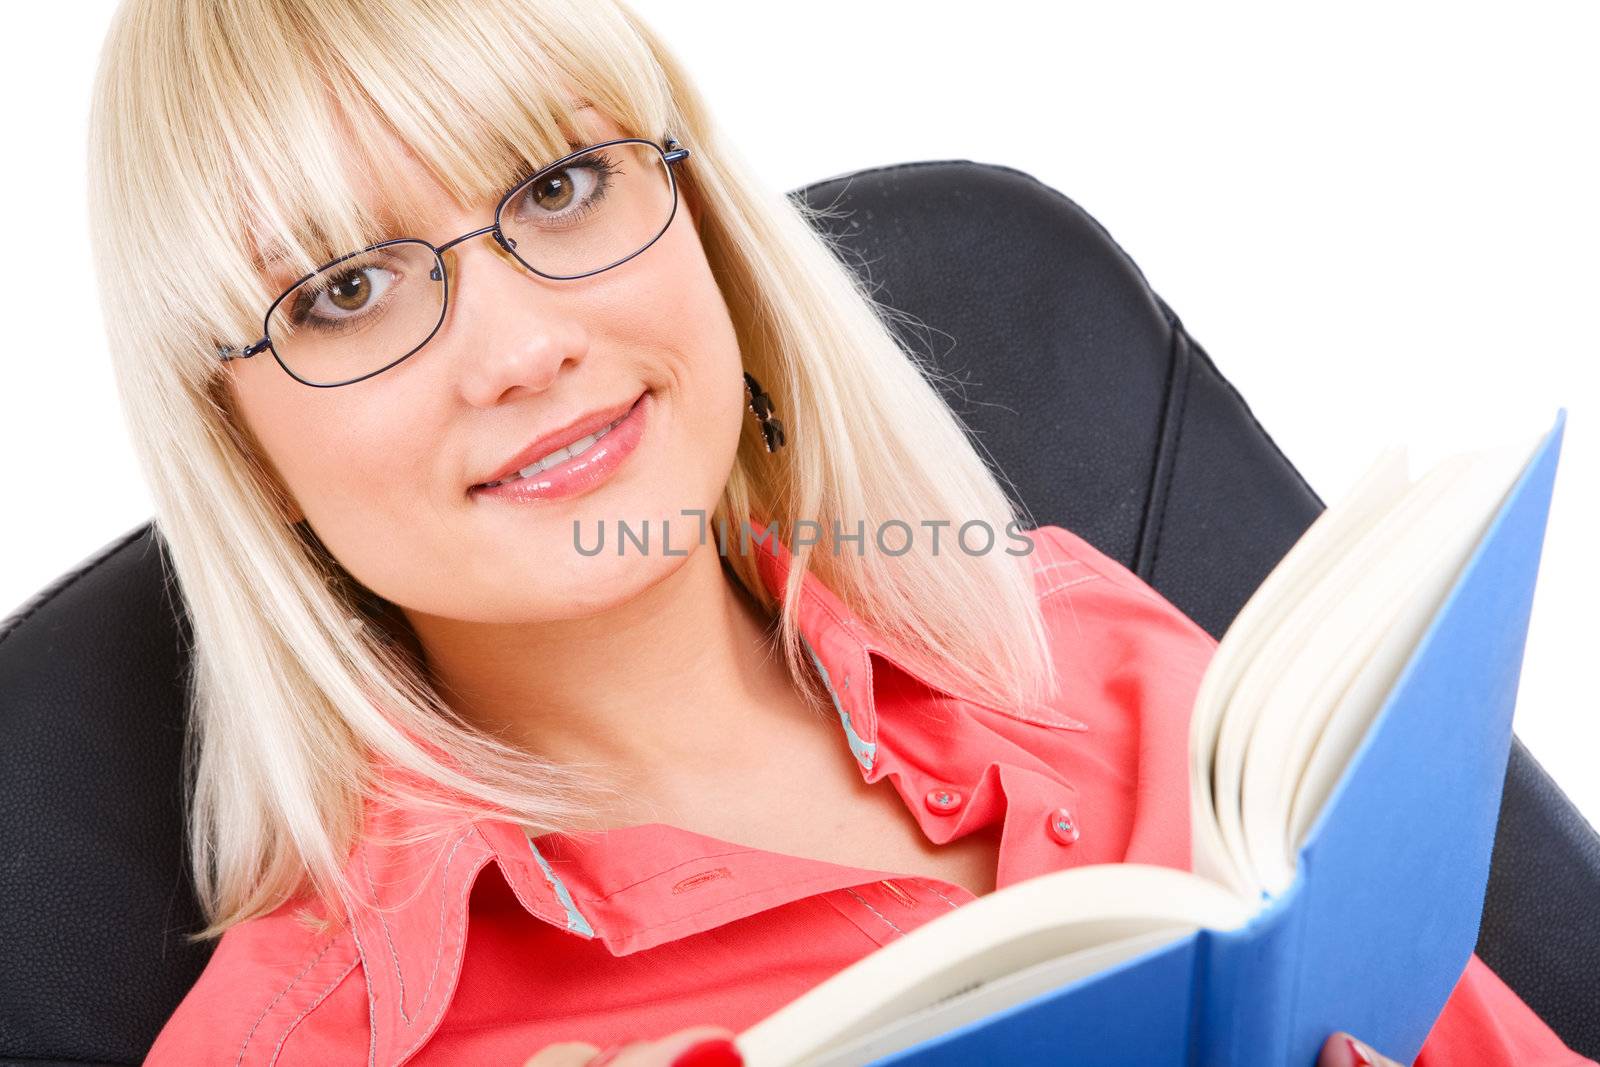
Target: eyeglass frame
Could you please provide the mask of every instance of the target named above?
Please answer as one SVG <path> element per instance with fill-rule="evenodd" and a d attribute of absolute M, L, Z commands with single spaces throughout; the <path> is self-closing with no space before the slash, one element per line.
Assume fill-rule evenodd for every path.
<path fill-rule="evenodd" d="M 630 260 L 651 247 L 671 226 L 678 204 L 678 188 L 673 165 L 690 157 L 691 152 L 670 135 L 663 135 L 664 145 L 642 138 L 618 138 L 577 149 L 519 181 L 505 193 L 495 207 L 493 223 L 453 238 L 438 246 L 419 238 L 403 237 L 388 239 L 340 256 L 318 267 L 292 283 L 275 298 L 264 314 L 261 339 L 239 348 L 225 345 L 218 346 L 217 357 L 220 362 L 250 358 L 265 350 L 271 350 L 278 365 L 297 382 L 314 388 L 334 388 L 358 383 L 391 369 L 412 356 L 436 336 L 447 317 L 449 296 L 449 273 L 443 258 L 443 253 L 466 241 L 492 232 L 498 245 L 529 271 L 550 280 L 575 280 L 601 273 Z M 270 339 L 270 321 L 280 304 L 308 280 L 344 261 L 386 247 L 402 243 L 419 243 L 433 252 L 443 292 L 439 319 L 426 338 L 404 355 L 378 369 L 347 381 L 331 383 L 309 382 L 294 372 L 283 359 Z M 552 171 L 579 157 L 603 148 L 626 143 L 648 144 L 661 155 L 673 196 L 673 205 L 665 224 L 648 242 L 632 253 L 610 264 L 578 275 L 559 276 L 543 273 L 516 253 L 514 241 L 508 239 L 501 228 L 502 212 L 518 194 Z"/>

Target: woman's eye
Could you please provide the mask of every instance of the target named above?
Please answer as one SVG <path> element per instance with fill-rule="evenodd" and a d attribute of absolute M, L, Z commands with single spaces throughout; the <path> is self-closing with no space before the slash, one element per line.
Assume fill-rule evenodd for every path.
<path fill-rule="evenodd" d="M 587 172 L 582 168 L 567 167 L 541 178 L 530 187 L 524 200 L 524 206 L 537 208 L 542 212 L 558 214 L 569 211 L 573 203 L 582 201 L 580 190 L 590 188 L 594 181 L 593 174 L 583 177 Z"/>
<path fill-rule="evenodd" d="M 517 199 L 517 216 L 524 221 L 541 222 L 570 220 L 585 214 L 604 196 L 610 184 L 616 166 L 606 157 L 598 156 L 573 163 L 539 177 Z"/>
<path fill-rule="evenodd" d="M 365 265 L 353 268 L 341 268 L 321 281 L 310 286 L 311 299 L 303 303 L 300 318 L 320 322 L 337 322 L 354 318 L 374 307 L 396 282 L 395 275 L 387 269 L 374 265 Z"/>

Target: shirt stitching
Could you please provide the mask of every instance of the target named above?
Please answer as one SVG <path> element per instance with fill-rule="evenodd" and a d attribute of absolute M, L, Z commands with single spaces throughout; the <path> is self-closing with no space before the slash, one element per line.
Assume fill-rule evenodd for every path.
<path fill-rule="evenodd" d="M 1043 600 L 1053 594 L 1073 586 L 1096 580 L 1101 580 L 1102 576 L 1094 574 L 1077 577 L 1051 586 L 1039 594 L 1039 599 Z"/>
<path fill-rule="evenodd" d="M 1002 713 L 1035 724 L 1080 732 L 1087 729 L 1086 724 L 1069 716 L 1064 716 L 1065 722 L 1060 719 L 1031 715 L 1020 709 L 1012 708 Z"/>
<path fill-rule="evenodd" d="M 869 744 L 876 744 L 879 725 L 875 702 L 871 657 L 872 647 L 866 640 L 854 634 L 846 623 L 816 591 L 808 586 L 802 586 L 802 595 L 834 622 L 837 627 L 851 635 L 855 648 L 859 650 L 866 696 L 864 700 L 866 709 L 870 717 L 870 737 L 862 738 Z"/>
<path fill-rule="evenodd" d="M 1054 570 L 1060 570 L 1069 567 L 1082 567 L 1087 565 L 1084 561 L 1074 558 L 1063 561 L 1052 562 L 1043 566 L 1036 568 L 1034 572 L 1035 577 L 1040 577 Z"/>
<path fill-rule="evenodd" d="M 904 932 L 895 924 L 853 890 L 847 887 L 845 891 L 869 910 L 874 915 L 898 934 L 903 936 Z"/>
<path fill-rule="evenodd" d="M 436 935 L 435 954 L 430 970 L 428 980 L 418 1005 L 419 1012 L 427 1002 L 438 973 L 439 962 L 442 955 L 444 933 L 448 925 L 447 907 L 449 901 L 441 894 L 439 923 Z M 458 851 L 470 835 L 470 830 L 461 835 L 456 841 L 446 859 L 440 874 L 440 880 L 446 882 L 450 867 Z M 471 885 L 473 879 L 463 879 L 463 898 L 465 894 L 465 888 Z M 384 928 L 387 934 L 387 923 Z"/>
<path fill-rule="evenodd" d="M 567 885 L 555 871 L 539 849 L 531 836 L 523 834 L 530 853 L 534 858 L 547 882 L 565 911 L 564 925 L 569 929 L 589 938 L 597 937 L 595 929 L 576 904 Z"/>
<path fill-rule="evenodd" d="M 269 1067 L 277 1063 L 284 1044 L 292 1032 L 307 1015 L 324 1001 L 348 976 L 360 961 L 358 956 L 320 993 L 293 1019 L 278 1040 L 269 1063 Z"/>
<path fill-rule="evenodd" d="M 761 853 L 762 850 L 750 849 L 739 849 L 728 851 L 711 853 L 680 861 L 666 868 L 599 896 L 586 896 L 573 894 L 574 899 L 586 903 L 604 903 L 618 895 L 663 877 L 684 867 L 708 862 L 723 858 Z"/>
<path fill-rule="evenodd" d="M 291 981 L 267 1004 L 246 1034 L 235 1062 L 235 1067 L 242 1063 L 254 1034 L 262 1022 L 270 1012 L 316 964 L 339 939 L 335 937 L 327 942 L 322 947 Z"/>
<path fill-rule="evenodd" d="M 384 912 L 378 907 L 377 915 L 393 960 L 395 973 L 399 987 L 398 1010 L 403 1020 L 409 1025 L 412 1019 L 405 1006 L 406 992 L 404 975 Z M 436 978 L 446 923 L 444 915 L 448 900 L 441 895 L 439 920 L 437 926 L 435 952 L 428 979 L 417 1008 L 427 1003 L 428 996 Z M 456 840 L 445 860 L 439 876 L 440 881 L 447 883 L 449 870 L 457 852 L 471 834 L 471 828 Z M 378 903 L 369 868 L 367 868 L 365 851 L 362 855 L 363 868 L 367 869 L 368 884 L 374 895 L 374 904 Z"/>
<path fill-rule="evenodd" d="M 464 878 L 457 902 L 457 906 L 462 912 L 464 921 L 465 915 L 467 894 L 474 880 L 470 878 Z M 466 935 L 466 923 L 464 922 L 449 924 L 459 927 L 461 931 L 460 942 L 455 946 L 457 974 L 459 973 L 460 955 L 464 950 Z M 414 1053 L 431 1035 L 424 1032 L 399 1057 L 397 1062 L 402 1063 Z M 434 966 L 437 970 L 437 958 Z M 430 989 L 432 983 L 430 978 Z"/>
<path fill-rule="evenodd" d="M 369 1022 L 369 1052 L 368 1063 L 369 1067 L 375 1067 L 376 1059 L 378 1030 L 375 1010 L 376 1000 L 372 984 L 372 969 L 361 941 L 355 916 L 347 903 L 346 910 L 351 935 L 356 945 L 358 955 L 361 960 L 367 995 Z"/>
<path fill-rule="evenodd" d="M 1133 594 L 1142 599 L 1162 604 L 1166 603 L 1166 598 L 1137 573 L 1116 559 L 1102 554 L 1104 566 L 1087 560 L 1082 561 L 1097 575 L 1109 581 L 1121 592 Z M 1071 552 L 1067 539 L 1072 535 L 1063 527 L 1049 527 L 1061 552 Z M 1160 540 L 1158 535 L 1155 552 L 1159 556 Z"/>
<path fill-rule="evenodd" d="M 514 861 L 506 859 L 483 832 L 482 828 L 475 823 L 473 829 L 497 859 L 515 896 L 530 913 L 548 922 L 556 921 L 546 914 L 540 906 L 530 901 L 523 891 L 521 883 L 526 874 L 525 865 L 520 856 Z M 511 871 L 507 870 L 508 864 L 516 870 L 518 877 L 513 877 Z"/>
<path fill-rule="evenodd" d="M 409 1022 L 406 1006 L 406 987 L 397 949 L 392 938 L 390 929 L 380 909 L 378 914 L 399 986 L 399 1008 L 401 1016 Z M 363 869 L 365 873 L 368 886 L 373 896 L 374 905 L 378 905 L 377 892 L 367 859 L 365 849 L 361 855 Z"/>
<path fill-rule="evenodd" d="M 874 762 L 877 746 L 874 742 L 866 740 L 856 728 L 855 719 L 844 706 L 832 681 L 830 673 L 808 639 L 802 636 L 801 640 L 829 696 L 846 737 L 852 753 L 858 764 L 870 771 Z M 844 685 L 848 687 L 849 675 L 845 674 Z"/>
<path fill-rule="evenodd" d="M 635 930 L 633 936 L 636 937 L 650 931 L 700 917 L 719 908 L 723 908 L 755 895 L 770 891 L 771 887 L 753 890 L 708 906 L 695 912 L 675 917 L 653 925 Z M 800 881 L 786 884 L 786 888 L 802 889 L 831 880 L 837 876 L 831 873 Z"/>
<path fill-rule="evenodd" d="M 1096 575 L 1091 575 L 1069 581 L 1049 588 L 1038 596 L 1041 602 L 1053 594 L 1075 585 L 1094 580 L 1102 576 Z M 1083 632 L 1071 596 L 1065 598 L 1072 616 L 1076 632 L 1081 637 Z"/>
<path fill-rule="evenodd" d="M 951 909 L 956 909 L 960 906 L 944 894 L 934 885 L 924 880 L 924 885 L 932 892 L 948 904 Z"/>

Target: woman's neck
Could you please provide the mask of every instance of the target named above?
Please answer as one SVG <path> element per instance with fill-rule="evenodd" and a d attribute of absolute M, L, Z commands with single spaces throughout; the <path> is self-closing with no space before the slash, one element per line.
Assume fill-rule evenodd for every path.
<path fill-rule="evenodd" d="M 694 551 L 675 572 L 639 596 L 602 616 L 526 626 L 466 623 L 434 617 L 412 618 L 433 676 L 447 702 L 467 720 L 517 746 L 555 762 L 587 764 L 635 796 L 668 803 L 690 783 L 716 781 L 797 730 L 815 730 L 815 717 L 793 685 L 761 611 L 724 571 L 714 550 Z"/>

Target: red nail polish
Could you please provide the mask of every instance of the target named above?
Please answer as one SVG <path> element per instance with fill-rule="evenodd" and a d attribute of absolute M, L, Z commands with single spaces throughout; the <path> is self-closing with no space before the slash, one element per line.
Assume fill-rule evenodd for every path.
<path fill-rule="evenodd" d="M 1374 1062 L 1365 1052 L 1360 1044 L 1350 1037 L 1346 1036 L 1345 1042 L 1350 1052 L 1352 1065 L 1356 1067 L 1374 1067 Z"/>
<path fill-rule="evenodd" d="M 671 1067 L 742 1067 L 744 1060 L 735 1044 L 727 1038 L 715 1038 L 701 1041 L 686 1049 L 672 1061 Z"/>

